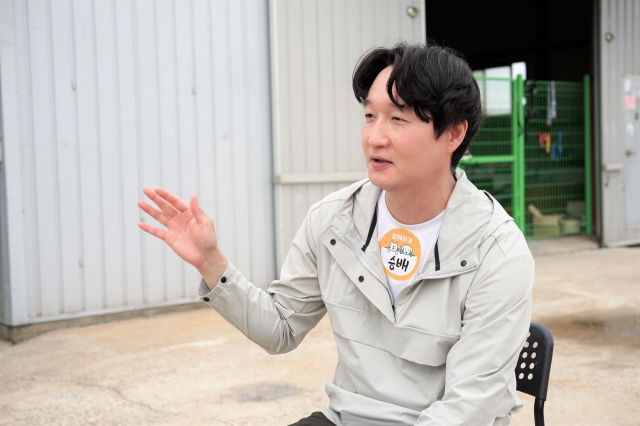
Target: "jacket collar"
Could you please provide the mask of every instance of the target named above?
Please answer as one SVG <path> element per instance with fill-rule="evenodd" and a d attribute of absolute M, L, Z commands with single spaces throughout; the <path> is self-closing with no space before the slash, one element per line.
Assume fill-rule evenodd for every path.
<path fill-rule="evenodd" d="M 428 279 L 448 277 L 471 271 L 477 268 L 479 264 L 478 247 L 500 225 L 513 219 L 503 209 L 488 193 L 480 190 L 468 180 L 463 170 L 456 169 L 456 185 L 446 206 L 438 240 L 440 263 L 440 269 L 436 271 L 435 258 L 433 249 L 429 254 L 424 267 L 419 276 L 420 279 Z M 342 234 L 346 235 L 360 247 L 364 246 L 381 188 L 374 186 L 367 178 L 352 185 L 345 201 L 331 225 Z M 375 269 L 381 282 L 386 286 L 386 282 L 378 245 L 377 227 L 365 252 L 370 267 Z"/>

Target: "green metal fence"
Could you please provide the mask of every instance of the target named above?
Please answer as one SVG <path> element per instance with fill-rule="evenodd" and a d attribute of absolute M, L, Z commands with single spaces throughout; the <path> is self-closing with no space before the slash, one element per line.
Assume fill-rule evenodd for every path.
<path fill-rule="evenodd" d="M 521 78 L 515 79 L 483 77 L 477 77 L 482 97 L 484 116 L 484 123 L 475 138 L 471 146 L 472 157 L 461 161 L 460 167 L 464 169 L 470 179 L 479 188 L 486 190 L 494 196 L 514 219 L 521 230 L 525 232 L 523 154 L 523 136 L 521 131 L 524 117 L 522 103 L 523 83 Z"/>
<path fill-rule="evenodd" d="M 586 77 L 584 82 L 560 82 L 543 81 L 531 82 L 527 91 L 527 107 L 528 115 L 524 145 L 525 179 L 525 201 L 527 208 L 525 219 L 527 236 L 550 236 L 585 232 L 591 234 L 591 217 L 587 215 L 591 210 L 588 170 L 590 132 L 589 103 L 589 81 Z M 537 214 L 538 210 L 543 216 Z"/>
<path fill-rule="evenodd" d="M 516 79 L 477 77 L 483 99 L 484 123 L 471 146 L 471 158 L 463 159 L 460 165 L 466 172 L 472 182 L 491 193 L 514 218 L 515 222 L 527 237 L 541 237 L 581 233 L 591 234 L 591 194 L 589 168 L 584 165 L 590 163 L 590 153 L 589 80 L 587 75 L 582 83 L 539 81 L 525 83 L 520 76 Z"/>

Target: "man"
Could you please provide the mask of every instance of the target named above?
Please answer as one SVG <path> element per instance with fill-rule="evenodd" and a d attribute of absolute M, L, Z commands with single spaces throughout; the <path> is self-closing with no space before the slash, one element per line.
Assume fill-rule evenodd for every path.
<path fill-rule="evenodd" d="M 516 396 L 514 368 L 529 327 L 534 263 L 521 232 L 495 199 L 476 188 L 456 166 L 481 124 L 482 115 L 479 89 L 467 64 L 450 50 L 432 46 L 399 44 L 389 49 L 381 48 L 370 51 L 360 61 L 353 75 L 353 92 L 364 108 L 362 145 L 369 178 L 330 195 L 310 208 L 291 246 L 279 277 L 266 292 L 252 285 L 224 256 L 217 244 L 213 222 L 201 209 L 194 195 L 188 205 L 163 189 L 143 189 L 160 211 L 141 201 L 140 207 L 169 229 L 165 231 L 140 222 L 140 228 L 164 240 L 179 256 L 196 267 L 203 277 L 198 296 L 269 353 L 283 353 L 294 349 L 328 311 L 340 358 L 333 381 L 325 384 L 331 406 L 295 424 L 306 425 L 505 425 L 522 405 Z"/>

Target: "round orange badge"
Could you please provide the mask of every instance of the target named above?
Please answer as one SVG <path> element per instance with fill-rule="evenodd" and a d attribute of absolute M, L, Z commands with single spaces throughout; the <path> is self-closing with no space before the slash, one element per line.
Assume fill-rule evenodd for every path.
<path fill-rule="evenodd" d="M 396 280 L 403 281 L 412 277 L 415 273 L 420 263 L 421 255 L 421 249 L 419 240 L 414 234 L 407 230 L 402 228 L 396 228 L 387 232 L 379 242 L 384 269 L 387 276 Z"/>

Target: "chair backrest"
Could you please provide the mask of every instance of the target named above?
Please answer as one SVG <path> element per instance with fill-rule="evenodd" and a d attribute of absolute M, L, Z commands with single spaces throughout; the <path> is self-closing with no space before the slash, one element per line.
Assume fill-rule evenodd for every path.
<path fill-rule="evenodd" d="M 546 327 L 538 323 L 530 323 L 530 330 L 526 341 L 518 359 L 515 371 L 517 383 L 517 390 L 541 399 L 546 400 L 554 344 L 552 335 Z"/>

